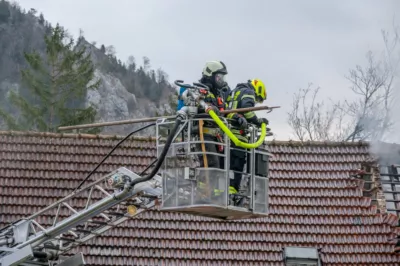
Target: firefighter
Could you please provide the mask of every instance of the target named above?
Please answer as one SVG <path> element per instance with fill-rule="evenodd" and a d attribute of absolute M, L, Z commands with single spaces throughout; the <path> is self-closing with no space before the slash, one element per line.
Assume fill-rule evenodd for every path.
<path fill-rule="evenodd" d="M 220 111 L 225 109 L 224 93 L 223 89 L 228 87 L 226 81 L 227 69 L 224 63 L 220 61 L 207 61 L 202 72 L 202 76 L 199 82 L 209 88 L 208 92 L 205 96 L 204 100 L 215 113 L 220 116 Z M 210 154 L 211 153 L 217 154 L 223 152 L 222 147 L 224 146 L 211 143 L 204 143 L 204 147 L 200 144 L 197 145 L 197 150 L 201 152 L 205 148 L 207 163 L 207 168 L 223 168 L 223 160 L 220 160 L 221 156 Z M 209 141 L 216 142 L 223 142 L 222 132 L 214 121 L 203 121 L 202 131 L 204 140 L 205 142 Z M 208 175 L 211 187 L 205 190 L 210 190 L 212 198 L 221 196 L 222 190 L 216 189 L 218 180 L 211 175 Z M 205 188 L 205 177 L 201 177 L 198 184 L 199 188 Z M 202 154 L 199 157 L 200 166 L 205 167 L 205 161 Z M 200 108 L 199 108 L 199 114 L 207 112 Z"/>
<path fill-rule="evenodd" d="M 226 87 L 227 84 L 225 76 L 228 74 L 227 69 L 224 63 L 220 61 L 210 61 L 205 63 L 202 73 L 202 78 L 198 81 L 205 85 L 210 89 L 204 100 L 214 112 L 218 115 L 220 115 L 219 111 L 224 109 L 225 104 L 223 99 L 222 88 Z M 214 122 L 204 121 L 203 128 L 204 141 L 212 141 L 217 142 L 221 141 L 220 135 L 221 133 L 218 126 Z M 207 154 L 208 167 L 220 168 L 220 162 L 219 157 L 215 155 Z M 210 152 L 215 153 L 221 152 L 218 145 L 206 143 L 206 151 Z M 203 113 L 207 110 L 201 110 L 200 108 L 199 113 Z M 203 159 L 202 156 L 200 162 L 203 163 Z"/>
<path fill-rule="evenodd" d="M 226 76 L 228 73 L 225 64 L 221 61 L 208 61 L 204 67 L 202 73 L 202 78 L 198 81 L 210 88 L 209 96 L 204 101 L 216 107 L 220 110 L 223 110 L 225 107 L 225 101 L 231 90 L 230 89 L 226 81 Z M 178 95 L 177 110 L 179 110 L 185 105 L 181 97 L 186 88 L 182 87 L 179 90 Z M 217 109 L 214 110 L 217 111 Z"/>
<path fill-rule="evenodd" d="M 202 72 L 202 76 L 199 82 L 207 86 L 210 90 L 206 96 L 204 100 L 209 106 L 218 115 L 220 115 L 219 111 L 225 109 L 225 103 L 226 95 L 230 90 L 228 85 L 226 81 L 226 75 L 228 74 L 226 66 L 222 61 L 216 61 L 210 61 L 206 62 Z M 220 137 L 215 134 L 217 127 L 215 123 L 205 122 L 204 133 L 205 138 L 208 140 L 216 141 L 216 138 L 220 139 Z M 180 98 L 186 89 L 187 88 L 181 87 L 179 90 L 178 97 L 177 110 L 180 110 L 184 105 L 184 101 Z M 218 167 L 216 161 L 219 161 L 219 158 L 215 158 L 215 156 L 207 156 L 210 157 L 212 167 Z M 207 149 L 215 153 L 216 148 L 215 145 L 207 144 Z M 199 113 L 205 113 L 205 110 L 199 110 Z"/>
<path fill-rule="evenodd" d="M 232 110 L 242 108 L 254 107 L 256 103 L 263 103 L 267 97 L 266 88 L 263 82 L 257 78 L 249 81 L 246 83 L 239 83 L 234 90 L 233 89 L 228 97 L 227 96 L 226 102 L 228 109 Z M 245 130 L 249 122 L 260 127 L 262 123 L 268 124 L 268 120 L 265 118 L 258 118 L 254 111 L 249 112 L 241 113 L 229 113 L 226 118 L 230 119 L 232 127 L 232 132 L 240 141 L 248 143 L 248 139 L 246 135 Z M 231 141 L 230 166 L 230 170 L 236 171 L 241 173 L 234 173 L 234 179 L 230 180 L 229 194 L 233 196 L 238 193 L 240 186 L 244 166 L 246 162 L 247 156 L 246 150 L 240 147 L 238 147 Z"/>

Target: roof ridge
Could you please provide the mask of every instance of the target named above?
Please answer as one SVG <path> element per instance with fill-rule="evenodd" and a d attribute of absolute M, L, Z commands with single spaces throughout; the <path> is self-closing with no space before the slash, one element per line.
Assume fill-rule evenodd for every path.
<path fill-rule="evenodd" d="M 4 130 L 0 131 L 0 135 L 11 136 L 29 136 L 42 137 L 65 138 L 71 138 L 94 139 L 122 139 L 126 137 L 126 135 L 112 134 L 97 134 L 75 133 L 57 133 L 49 132 L 27 131 L 22 131 Z M 265 142 L 269 145 L 273 145 L 302 146 L 370 146 L 369 142 L 363 141 L 352 142 L 338 141 L 303 141 L 305 142 L 294 140 L 273 140 Z M 149 136 L 131 136 L 130 139 L 132 140 L 153 141 L 157 140 L 155 136 Z"/>
<path fill-rule="evenodd" d="M 313 146 L 317 145 L 322 146 L 369 146 L 370 144 L 369 142 L 365 141 L 350 142 L 340 141 L 305 141 L 285 140 L 271 140 L 273 141 L 268 141 L 266 142 L 270 145 L 286 145 L 291 146 L 289 145 L 298 146 Z"/>

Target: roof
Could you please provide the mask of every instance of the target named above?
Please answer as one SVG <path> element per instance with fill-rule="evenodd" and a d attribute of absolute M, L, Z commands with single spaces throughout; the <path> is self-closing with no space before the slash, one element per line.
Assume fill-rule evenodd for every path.
<path fill-rule="evenodd" d="M 330 143 L 269 142 L 269 150 L 274 156 L 270 158 L 270 215 L 265 218 L 241 221 L 219 221 L 201 217 L 161 212 L 156 210 L 149 211 L 109 232 L 92 240 L 90 244 L 80 247 L 90 265 L 194 265 L 202 263 L 209 265 L 283 265 L 282 248 L 286 246 L 312 246 L 320 248 L 323 265 L 398 265 L 400 258 L 394 251 L 398 229 L 396 215 L 378 214 L 376 206 L 371 205 L 371 199 L 363 196 L 363 181 L 349 176 L 350 171 L 360 168 L 362 163 L 369 160 L 368 143 Z M 0 226 L 29 215 L 70 193 L 79 183 L 103 158 L 121 138 L 117 136 L 105 136 L 17 132 L 0 132 L 0 175 L 2 187 L 0 191 Z M 139 172 L 156 157 L 154 138 L 139 137 L 126 141 L 113 153 L 97 171 L 94 178 L 123 166 Z"/>

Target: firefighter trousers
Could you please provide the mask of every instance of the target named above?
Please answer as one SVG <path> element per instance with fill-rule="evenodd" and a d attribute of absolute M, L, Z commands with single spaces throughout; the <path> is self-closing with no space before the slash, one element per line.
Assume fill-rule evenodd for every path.
<path fill-rule="evenodd" d="M 234 188 L 235 191 L 230 194 L 236 194 L 234 193 L 239 191 L 242 178 L 242 172 L 243 172 L 247 157 L 246 150 L 241 147 L 236 146 L 233 142 L 231 142 L 230 159 L 230 170 L 231 170 L 239 172 L 240 173 L 234 173 L 234 179 L 230 179 L 230 186 Z M 240 149 L 241 150 L 236 150 L 236 149 Z"/>

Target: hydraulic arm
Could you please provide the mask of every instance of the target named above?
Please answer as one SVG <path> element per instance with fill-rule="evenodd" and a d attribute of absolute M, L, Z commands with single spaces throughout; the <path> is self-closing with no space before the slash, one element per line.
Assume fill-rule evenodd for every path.
<path fill-rule="evenodd" d="M 87 186 L 45 208 L 37 213 L 25 219 L 19 221 L 5 228 L 0 231 L 0 266 L 17 265 L 53 265 L 49 263 L 61 263 L 59 255 L 66 253 L 75 247 L 84 243 L 96 236 L 101 234 L 113 228 L 147 209 L 153 207 L 155 199 L 161 195 L 161 177 L 156 176 L 150 180 L 139 183 L 131 189 L 130 183 L 141 177 L 125 168 L 120 168 L 93 182 Z M 85 204 L 76 208 L 76 202 L 85 197 Z M 59 265 L 83 265 L 83 257 L 80 264 L 56 264 Z M 76 263 L 77 257 L 72 257 L 70 263 Z M 114 193 L 109 192 L 110 188 L 116 189 Z M 45 219 L 51 215 L 52 220 Z"/>

